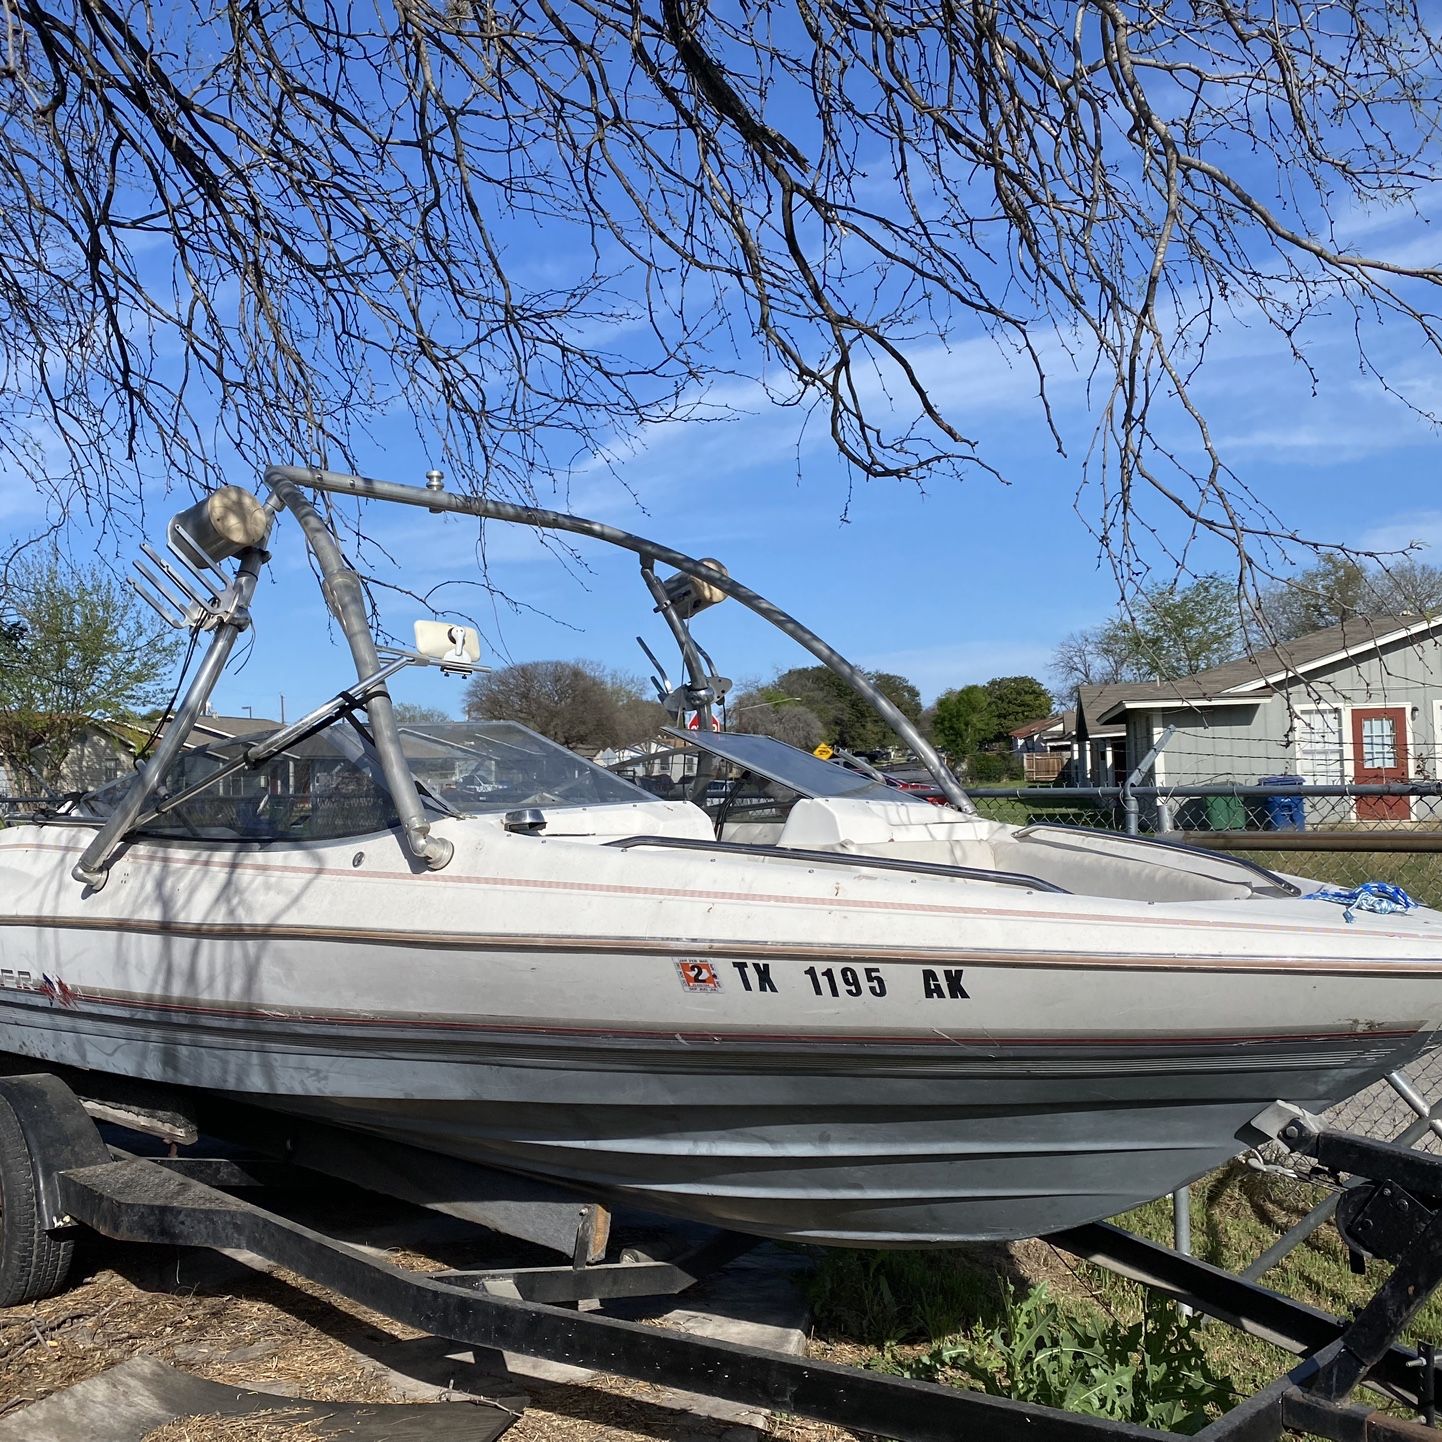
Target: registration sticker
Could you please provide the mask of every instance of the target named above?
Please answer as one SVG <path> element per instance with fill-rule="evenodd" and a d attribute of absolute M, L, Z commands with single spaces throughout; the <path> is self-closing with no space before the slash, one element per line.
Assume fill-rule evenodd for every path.
<path fill-rule="evenodd" d="M 688 992 L 719 992 L 722 988 L 721 980 L 714 964 L 707 960 L 677 960 L 675 964 L 682 985 Z"/>

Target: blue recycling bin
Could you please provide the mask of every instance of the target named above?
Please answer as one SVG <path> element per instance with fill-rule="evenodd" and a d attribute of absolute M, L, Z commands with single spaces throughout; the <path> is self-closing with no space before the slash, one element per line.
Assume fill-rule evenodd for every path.
<path fill-rule="evenodd" d="M 1274 795 L 1264 798 L 1265 829 L 1276 831 L 1304 831 L 1306 827 L 1305 799 L 1299 795 Z M 1289 775 L 1259 777 L 1259 786 L 1299 788 L 1304 785 L 1303 778 Z"/>

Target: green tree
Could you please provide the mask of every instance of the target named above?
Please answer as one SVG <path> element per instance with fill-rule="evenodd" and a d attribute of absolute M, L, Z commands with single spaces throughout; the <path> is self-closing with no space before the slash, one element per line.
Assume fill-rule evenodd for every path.
<path fill-rule="evenodd" d="M 1368 566 L 1348 557 L 1324 555 L 1294 577 L 1266 589 L 1261 600 L 1261 623 L 1254 628 L 1253 644 L 1260 645 L 1286 641 L 1358 617 L 1394 616 L 1409 613 L 1432 615 L 1442 608 L 1442 568 L 1422 557 L 1408 555 Z"/>
<path fill-rule="evenodd" d="M 994 731 L 991 697 L 984 686 L 974 684 L 944 692 L 937 700 L 932 711 L 931 728 L 935 740 L 952 758 L 959 759 L 971 755 Z"/>
<path fill-rule="evenodd" d="M 739 692 L 729 703 L 726 710 L 727 727 L 735 732 L 770 736 L 802 750 L 813 750 L 823 738 L 823 726 L 813 711 L 803 702 L 787 696 L 774 686 Z"/>
<path fill-rule="evenodd" d="M 820 722 L 822 733 L 821 739 L 852 752 L 874 751 L 890 747 L 898 740 L 884 721 L 844 680 L 826 667 L 820 665 L 784 671 L 772 684 L 775 691 L 800 701 Z M 872 682 L 910 719 L 919 720 L 922 710 L 919 692 L 907 679 L 890 673 L 867 673 Z"/>
<path fill-rule="evenodd" d="M 867 725 L 867 709 L 847 684 L 823 665 L 786 670 L 776 677 L 769 689 L 800 703 L 817 718 L 822 730 L 822 740 L 852 749 L 852 743 Z"/>
<path fill-rule="evenodd" d="M 1366 608 L 1369 578 L 1366 568 L 1355 559 L 1334 555 L 1325 555 L 1293 578 L 1268 588 L 1261 600 L 1262 623 L 1253 639 L 1255 644 L 1266 645 L 1269 639 L 1284 641 L 1335 625 L 1351 617 L 1363 614 Z"/>
<path fill-rule="evenodd" d="M 1028 722 L 1045 717 L 1052 712 L 1052 698 L 1046 687 L 1033 676 L 1024 675 L 993 678 L 982 687 L 989 701 L 989 731 L 981 737 L 983 743 L 1008 741 L 1012 731 Z"/>
<path fill-rule="evenodd" d="M 870 674 L 870 678 L 880 692 L 898 708 L 913 723 L 920 723 L 924 709 L 919 690 L 909 679 L 893 673 L 875 672 Z"/>
<path fill-rule="evenodd" d="M 668 718 L 661 706 L 644 698 L 639 683 L 586 661 L 535 661 L 514 665 L 476 676 L 465 691 L 465 711 L 470 718 L 516 721 L 570 748 L 597 749 L 634 744 L 655 735 Z"/>
<path fill-rule="evenodd" d="M 12 566 L 0 604 L 0 759 L 16 791 L 26 787 L 55 788 L 73 746 L 87 727 L 97 720 L 128 721 L 165 699 L 164 682 L 179 653 L 179 635 L 162 625 L 130 589 L 103 571 L 76 566 L 55 550 Z"/>
<path fill-rule="evenodd" d="M 1069 635 L 1053 652 L 1052 669 L 1059 695 L 1069 699 L 1078 685 L 1126 681 L 1161 681 L 1181 679 L 1236 657 L 1245 647 L 1236 583 L 1216 574 L 1205 574 L 1186 584 L 1173 583 L 1147 588 L 1103 625 Z"/>
<path fill-rule="evenodd" d="M 1156 679 L 1174 679 L 1192 675 L 1236 657 L 1244 647 L 1236 581 L 1209 572 L 1184 585 L 1172 584 L 1147 588 L 1130 611 L 1113 622 L 1129 640 L 1140 668 L 1150 668 Z"/>
<path fill-rule="evenodd" d="M 1369 577 L 1369 614 L 1396 615 L 1411 612 L 1430 616 L 1442 609 L 1442 568 L 1420 556 L 1407 555 L 1374 567 Z"/>

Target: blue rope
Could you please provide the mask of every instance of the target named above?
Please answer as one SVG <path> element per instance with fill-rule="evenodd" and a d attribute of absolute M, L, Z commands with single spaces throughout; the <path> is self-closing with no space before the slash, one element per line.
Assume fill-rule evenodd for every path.
<path fill-rule="evenodd" d="M 1307 895 L 1303 899 L 1326 901 L 1345 906 L 1344 920 L 1350 924 L 1353 920 L 1353 911 L 1360 910 L 1381 914 L 1393 914 L 1407 912 L 1419 905 L 1401 888 L 1392 884 L 1372 881 L 1364 883 L 1350 890 L 1327 887 Z"/>

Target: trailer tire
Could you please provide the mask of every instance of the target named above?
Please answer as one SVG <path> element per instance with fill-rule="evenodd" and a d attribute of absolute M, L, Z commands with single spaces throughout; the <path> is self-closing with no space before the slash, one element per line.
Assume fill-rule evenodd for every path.
<path fill-rule="evenodd" d="M 43 1226 L 30 1147 L 16 1114 L 6 1098 L 0 1095 L 0 1307 L 8 1307 L 49 1297 L 63 1290 L 73 1255 L 73 1241 L 52 1236 Z"/>

